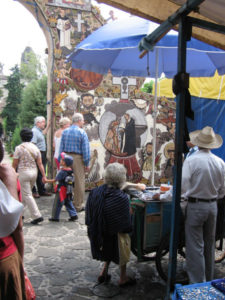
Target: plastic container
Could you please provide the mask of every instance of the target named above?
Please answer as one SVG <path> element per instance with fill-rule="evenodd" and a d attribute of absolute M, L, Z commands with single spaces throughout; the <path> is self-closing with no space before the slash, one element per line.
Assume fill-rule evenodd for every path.
<path fill-rule="evenodd" d="M 161 184 L 160 187 L 160 192 L 165 192 L 169 190 L 170 190 L 171 186 L 172 185 L 165 184 Z"/>

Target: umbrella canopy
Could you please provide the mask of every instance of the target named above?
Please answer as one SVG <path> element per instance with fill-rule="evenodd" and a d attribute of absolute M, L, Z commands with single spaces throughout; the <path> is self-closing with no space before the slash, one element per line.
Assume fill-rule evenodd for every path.
<path fill-rule="evenodd" d="M 133 14 L 159 23 L 163 22 L 170 17 L 172 13 L 177 11 L 188 0 L 161 0 L 159 1 L 153 0 L 102 0 L 97 2 L 104 3 L 122 10 Z M 221 0 L 206 0 L 199 4 L 197 9 L 189 13 L 188 16 L 196 18 L 199 20 L 203 20 L 210 21 L 218 25 L 225 25 L 225 20 L 224 16 L 225 12 L 225 1 Z M 213 31 L 206 31 L 199 27 L 192 27 L 192 36 L 202 41 L 225 50 L 225 40 L 223 34 Z M 189 3 L 194 1 L 188 1 Z"/>
<path fill-rule="evenodd" d="M 117 20 L 107 24 L 95 31 L 75 47 L 74 51 L 67 57 L 68 61 L 72 61 L 72 67 L 86 70 L 102 74 L 106 74 L 109 70 L 115 76 L 128 76 L 151 77 L 161 76 L 164 73 L 167 78 L 172 78 L 177 72 L 177 60 L 178 38 L 178 33 L 172 30 L 159 41 L 153 51 L 149 52 L 144 58 L 140 59 L 138 45 L 142 38 L 156 29 L 159 25 L 153 22 L 133 16 L 121 20 Z M 191 77 L 206 77 L 213 76 L 217 69 L 220 75 L 225 73 L 225 51 L 214 47 L 192 38 L 188 43 L 187 48 L 187 71 Z M 158 64 L 158 75 L 157 73 L 155 61 L 157 60 Z"/>

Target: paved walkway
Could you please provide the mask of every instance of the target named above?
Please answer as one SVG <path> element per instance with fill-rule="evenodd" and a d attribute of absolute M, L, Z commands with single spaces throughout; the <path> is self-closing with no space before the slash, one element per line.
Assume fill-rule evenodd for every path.
<path fill-rule="evenodd" d="M 120 289 L 118 287 L 119 273 L 118 266 L 113 263 L 110 267 L 110 271 L 112 278 L 109 285 L 101 285 L 93 289 L 98 275 L 101 269 L 102 263 L 92 259 L 90 251 L 90 246 L 86 231 L 86 227 L 84 223 L 84 212 L 79 214 L 79 220 L 76 222 L 68 222 L 68 215 L 66 211 L 62 211 L 60 216 L 61 220 L 59 223 L 49 222 L 54 195 L 50 197 L 40 197 L 37 201 L 38 206 L 44 218 L 44 222 L 38 225 L 31 225 L 28 212 L 25 214 L 24 227 L 25 249 L 25 256 L 24 261 L 25 269 L 31 281 L 36 292 L 36 300 L 57 299 L 69 300 L 100 299 L 106 299 L 113 295 L 116 295 L 111 299 L 120 300 L 157 300 L 164 299 L 166 287 L 164 282 L 158 275 L 154 261 L 138 263 L 136 258 L 133 254 L 128 265 L 128 273 L 137 279 L 137 284 L 132 287 Z M 216 266 L 215 278 L 221 278 L 225 276 L 225 261 Z M 3 162 L 10 162 L 7 152 Z"/>
<path fill-rule="evenodd" d="M 25 215 L 24 229 L 25 243 L 25 268 L 34 287 L 37 295 L 37 300 L 54 299 L 80 299 L 106 299 L 106 297 L 98 297 L 93 294 L 108 296 L 115 294 L 119 294 L 112 298 L 116 300 L 155 299 L 163 299 L 165 292 L 165 283 L 158 277 L 154 262 L 148 263 L 137 263 L 136 257 L 132 255 L 131 261 L 128 265 L 128 270 L 129 274 L 136 277 L 137 281 L 137 285 L 132 287 L 120 289 L 118 287 L 119 274 L 117 265 L 111 264 L 110 271 L 112 277 L 110 285 L 106 286 L 102 285 L 95 288 L 93 293 L 92 288 L 96 283 L 97 277 L 101 268 L 101 263 L 92 259 L 90 251 L 90 246 L 84 223 L 84 212 L 80 213 L 78 222 L 68 222 L 68 215 L 66 211 L 61 212 L 61 221 L 58 223 L 49 222 L 48 217 L 50 216 L 52 203 L 54 196 L 42 198 L 36 200 L 44 218 L 44 222 L 38 225 L 31 225 Z"/>
<path fill-rule="evenodd" d="M 49 222 L 48 219 L 50 217 L 54 195 L 50 197 L 42 197 L 36 200 L 39 208 L 44 218 L 44 222 L 38 225 L 30 225 L 29 212 L 25 212 L 24 226 L 25 252 L 24 263 L 25 269 L 31 281 L 36 293 L 36 300 L 55 299 L 71 300 L 94 299 L 106 299 L 113 295 L 113 299 L 118 300 L 152 299 L 156 300 L 163 299 L 165 294 L 165 284 L 159 277 L 156 270 L 154 262 L 148 263 L 138 263 L 136 258 L 133 254 L 131 260 L 128 266 L 128 274 L 137 278 L 137 285 L 132 287 L 120 289 L 118 288 L 119 272 L 118 266 L 112 263 L 110 267 L 110 272 L 112 276 L 110 284 L 106 285 L 100 285 L 93 289 L 102 266 L 101 262 L 92 259 L 90 250 L 90 246 L 84 221 L 85 213 L 79 213 L 79 218 L 77 222 L 68 222 L 68 213 L 62 210 L 59 223 Z M 11 160 L 6 152 L 3 162 L 11 164 Z"/>
<path fill-rule="evenodd" d="M 118 294 L 112 298 L 118 300 L 137 300 L 135 299 L 155 300 L 164 299 L 166 287 L 164 282 L 158 275 L 154 261 L 148 262 L 138 263 L 136 258 L 133 254 L 128 267 L 129 274 L 137 279 L 137 285 L 132 287 L 120 289 L 118 287 L 119 274 L 117 265 L 112 264 L 109 271 L 112 275 L 111 283 L 106 286 L 102 285 L 92 290 L 102 265 L 102 263 L 92 259 L 90 251 L 90 246 L 84 223 L 84 212 L 80 213 L 78 222 L 68 222 L 68 215 L 66 211 L 61 212 L 61 219 L 59 223 L 49 222 L 48 217 L 50 216 L 52 204 L 54 196 L 37 198 L 37 203 L 44 217 L 44 222 L 38 225 L 31 225 L 25 215 L 24 229 L 25 243 L 25 268 L 34 287 L 37 295 L 37 300 L 54 299 L 76 300 L 89 299 L 107 299 L 106 295 Z M 225 274 L 225 262 L 216 265 L 215 278 L 222 278 Z"/>

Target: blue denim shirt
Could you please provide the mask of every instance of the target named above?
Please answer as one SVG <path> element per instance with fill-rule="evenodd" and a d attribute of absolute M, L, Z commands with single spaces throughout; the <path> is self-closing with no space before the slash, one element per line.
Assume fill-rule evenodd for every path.
<path fill-rule="evenodd" d="M 36 144 L 36 145 L 40 151 L 46 151 L 46 144 L 45 137 L 42 132 L 42 130 L 36 126 L 35 125 L 32 129 L 33 135 L 33 137 L 31 141 L 32 143 Z"/>
<path fill-rule="evenodd" d="M 61 157 L 60 156 L 61 152 L 66 152 L 79 154 L 83 156 L 84 165 L 88 167 L 90 160 L 90 147 L 88 137 L 85 131 L 81 128 L 76 125 L 71 125 L 70 127 L 64 130 L 62 134 L 59 152 L 59 156 L 58 160 L 60 161 Z"/>

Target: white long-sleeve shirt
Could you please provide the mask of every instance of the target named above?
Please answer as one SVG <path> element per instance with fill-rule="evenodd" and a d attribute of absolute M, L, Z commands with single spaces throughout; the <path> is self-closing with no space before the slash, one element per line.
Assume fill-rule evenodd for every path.
<path fill-rule="evenodd" d="M 216 198 L 219 199 L 224 197 L 225 193 L 225 164 L 223 160 L 217 156 L 213 154 L 209 149 L 203 149 L 198 151 L 193 155 L 186 159 L 183 164 L 182 173 L 182 193 L 185 198 L 191 197 L 195 198 L 208 199 L 212 199 Z"/>

